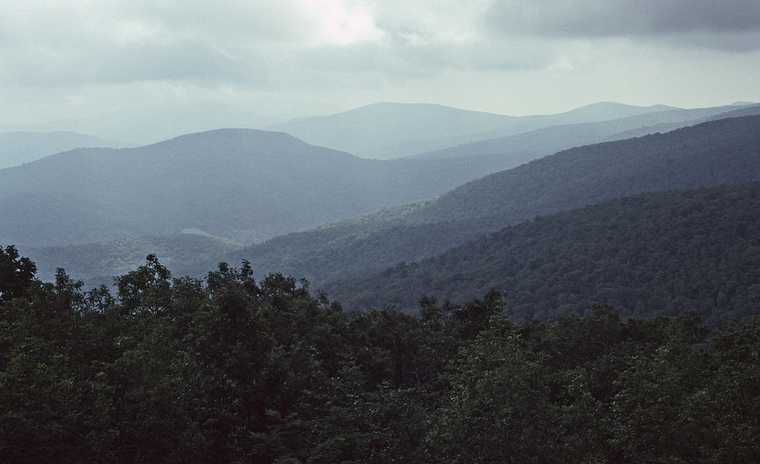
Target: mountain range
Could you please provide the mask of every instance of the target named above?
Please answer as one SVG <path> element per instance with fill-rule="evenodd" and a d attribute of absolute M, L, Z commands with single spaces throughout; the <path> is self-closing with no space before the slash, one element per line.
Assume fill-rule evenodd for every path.
<path fill-rule="evenodd" d="M 298 119 L 274 126 L 273 129 L 289 133 L 310 143 L 349 152 L 361 157 L 385 159 L 402 157 L 470 142 L 512 135 L 554 125 L 594 122 L 673 110 L 674 108 L 662 105 L 646 106 L 637 106 L 608 102 L 602 102 L 574 109 L 563 113 L 520 117 L 473 111 L 431 104 L 409 103 L 378 103 L 331 115 Z"/>
<path fill-rule="evenodd" d="M 61 265 L 89 283 L 109 283 L 110 277 L 134 266 L 148 253 L 156 253 L 178 273 L 200 276 L 219 261 L 251 260 L 259 276 L 272 270 L 306 278 L 325 288 L 373 275 L 404 262 L 414 262 L 434 257 L 510 225 L 544 215 L 645 192 L 674 188 L 685 189 L 757 180 L 757 117 L 727 118 L 758 113 L 760 106 L 728 106 L 693 110 L 662 109 L 608 121 L 555 126 L 483 142 L 397 160 L 369 160 L 303 142 L 287 134 L 243 129 L 228 129 L 190 134 L 153 145 L 128 149 L 77 149 L 0 172 L 0 214 L 9 219 L 0 224 L 0 241 L 17 244 L 38 262 L 48 278 Z M 708 122 L 674 131 L 570 149 L 532 162 L 554 148 L 682 127 L 695 121 Z M 590 113 L 616 107 L 594 104 L 586 109 Z M 495 150 L 473 149 L 490 144 Z"/>
<path fill-rule="evenodd" d="M 276 271 L 313 280 L 318 285 L 376 273 L 404 261 L 416 261 L 432 257 L 501 228 L 540 216 L 578 208 L 636 194 L 676 189 L 688 189 L 760 181 L 760 116 L 716 120 L 666 133 L 575 148 L 467 183 L 430 202 L 394 209 L 359 219 L 309 231 L 286 235 L 236 252 L 225 259 L 234 263 L 243 258 L 250 260 L 261 273 Z"/>
<path fill-rule="evenodd" d="M 588 123 L 586 138 L 578 139 L 579 128 L 562 131 L 563 125 L 541 130 L 560 134 L 554 136 L 545 132 L 518 135 L 511 141 L 499 141 L 500 149 L 491 154 L 434 159 L 421 156 L 387 161 L 361 159 L 350 154 L 308 144 L 284 133 L 241 129 L 226 129 L 190 134 L 147 146 L 123 149 L 102 148 L 76 149 L 0 172 L 0 213 L 9 219 L 0 225 L 0 240 L 31 246 L 57 246 L 176 234 L 191 227 L 234 242 L 249 243 L 346 219 L 388 207 L 430 199 L 464 183 L 509 168 L 564 147 L 589 140 L 594 141 L 618 129 L 641 128 L 661 112 L 652 112 L 615 121 Z M 530 124 L 581 118 L 589 119 L 658 110 L 662 107 L 641 108 L 600 103 L 552 117 L 529 117 Z M 688 110 L 666 110 L 668 114 L 676 112 L 682 117 L 698 115 Z M 424 124 L 437 127 L 430 118 Z M 32 209 L 43 214 L 27 215 Z M 528 140 L 539 140 L 540 148 Z"/>
<path fill-rule="evenodd" d="M 461 157 L 475 157 L 488 156 L 494 158 L 499 155 L 512 160 L 514 166 L 569 148 L 608 141 L 620 140 L 660 132 L 666 132 L 711 120 L 751 115 L 760 113 L 760 105 L 734 105 L 693 109 L 670 109 L 637 115 L 594 122 L 556 125 L 504 137 L 490 138 L 476 142 L 452 146 L 444 149 L 412 155 L 413 159 L 445 159 Z"/>
<path fill-rule="evenodd" d="M 499 163 L 487 158 L 474 162 L 467 160 L 411 160 L 381 161 L 361 159 L 346 153 L 307 144 L 287 134 L 246 129 L 226 129 L 187 135 L 152 145 L 123 149 L 76 149 L 13 168 L 0 170 L 0 213 L 5 219 L 0 225 L 0 241 L 34 246 L 76 244 L 169 234 L 192 228 L 233 241 L 250 243 L 277 235 L 337 221 L 383 208 L 434 197 L 464 182 L 483 176 L 498 168 Z"/>
<path fill-rule="evenodd" d="M 15 131 L 11 132 L 0 132 L 0 169 L 21 165 L 53 154 L 81 147 L 93 147 L 112 146 L 113 144 L 97 137 L 80 133 L 64 131 L 41 132 L 23 131 Z"/>

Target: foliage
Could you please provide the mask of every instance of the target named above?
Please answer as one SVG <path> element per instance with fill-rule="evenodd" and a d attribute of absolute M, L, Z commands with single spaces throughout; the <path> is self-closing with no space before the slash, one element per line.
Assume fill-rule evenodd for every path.
<path fill-rule="evenodd" d="M 15 272 L 1 274 L 5 298 L 0 303 L 0 453 L 4 462 L 217 463 L 562 462 L 755 462 L 760 458 L 760 394 L 755 387 L 760 379 L 760 331 L 756 320 L 732 324 L 721 330 L 706 328 L 696 315 L 647 320 L 623 320 L 614 310 L 600 306 L 585 317 L 566 316 L 554 321 L 516 324 L 504 318 L 510 307 L 496 291 L 462 306 L 421 299 L 419 317 L 390 310 L 348 313 L 322 295 L 312 295 L 307 284 L 275 273 L 257 282 L 247 261 L 239 269 L 222 264 L 205 281 L 175 277 L 152 255 L 143 266 L 119 278 L 115 298 L 103 288 L 85 292 L 61 270 L 51 285 L 33 279 L 34 265 L 6 247 L 0 261 Z"/>
<path fill-rule="evenodd" d="M 413 308 L 419 295 L 431 295 L 457 302 L 466 301 L 491 288 L 507 292 L 513 317 L 542 319 L 568 312 L 584 313 L 595 303 L 611 305 L 631 316 L 642 317 L 685 311 L 698 311 L 710 322 L 755 313 L 760 298 L 760 183 L 747 185 L 687 191 L 646 194 L 533 220 L 508 228 L 424 261 L 400 265 L 376 275 L 330 284 L 326 289 L 348 307 L 379 307 L 392 304 L 404 309 Z"/>
<path fill-rule="evenodd" d="M 36 273 L 36 266 L 31 260 L 20 256 L 18 250 L 12 246 L 8 246 L 4 249 L 0 246 L 0 303 L 22 296 L 29 288 Z"/>

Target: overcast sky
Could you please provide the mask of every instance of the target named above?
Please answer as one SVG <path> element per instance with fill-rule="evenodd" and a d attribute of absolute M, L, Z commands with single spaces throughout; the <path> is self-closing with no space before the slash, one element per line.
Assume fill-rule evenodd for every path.
<path fill-rule="evenodd" d="M 225 126 L 260 127 L 292 117 L 339 111 L 378 101 L 430 102 L 508 114 L 553 113 L 596 101 L 611 100 L 637 104 L 661 103 L 682 106 L 704 106 L 760 98 L 760 0 L 172 0 L 0 0 L 0 129 L 72 129 L 126 141 L 146 141 L 184 132 Z"/>

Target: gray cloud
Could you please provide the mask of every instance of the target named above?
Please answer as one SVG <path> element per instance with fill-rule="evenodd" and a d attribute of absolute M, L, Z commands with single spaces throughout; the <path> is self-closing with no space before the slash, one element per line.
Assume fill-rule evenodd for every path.
<path fill-rule="evenodd" d="M 760 55 L 760 0 L 264 0 L 66 0 L 0 0 L 0 128 L 77 129 L 128 140 L 133 133 L 150 140 L 184 131 L 223 126 L 256 126 L 262 121 L 342 110 L 380 100 L 427 101 L 511 114 L 556 111 L 597 100 L 621 100 L 633 103 L 703 104 L 758 98 L 751 76 L 757 74 Z M 708 75 L 702 71 L 711 67 L 721 72 Z"/>
<path fill-rule="evenodd" d="M 71 2 L 51 6 L 46 2 L 31 0 L 21 6 L 3 5 L 4 1 L 0 0 L 4 13 L 0 18 L 0 80 L 34 86 L 157 81 L 233 82 L 238 81 L 261 82 L 266 74 L 267 57 L 285 41 L 309 30 L 288 5 L 287 1 L 266 4 L 232 0 L 223 9 L 216 4 L 194 0 L 179 2 L 159 0 L 152 2 L 136 0 L 131 1 Z"/>
<path fill-rule="evenodd" d="M 557 37 L 629 37 L 650 38 L 655 37 L 687 43 L 691 41 L 698 46 L 731 49 L 752 49 L 760 46 L 749 37 L 748 33 L 760 31 L 760 2 L 756 0 L 534 0 L 495 0 L 484 16 L 486 24 L 493 30 L 505 35 L 533 35 Z M 713 45 L 706 37 L 716 39 Z"/>
<path fill-rule="evenodd" d="M 257 60 L 241 60 L 226 52 L 213 48 L 206 43 L 192 40 L 184 40 L 176 43 L 132 44 L 106 47 L 76 48 L 55 47 L 39 48 L 20 46 L 11 51 L 6 50 L 0 58 L 0 78 L 23 83 L 29 86 L 47 86 L 101 84 L 154 80 L 193 81 L 201 83 L 240 81 L 254 82 L 263 78 L 264 70 L 256 66 Z"/>
<path fill-rule="evenodd" d="M 485 4 L 476 1 L 467 8 L 450 0 L 427 2 L 328 0 L 278 0 L 258 1 L 230 0 L 219 3 L 196 0 L 75 1 L 54 7 L 37 0 L 29 0 L 23 8 L 10 8 L 0 19 L 0 81 L 35 86 L 85 85 L 153 81 L 187 81 L 204 85 L 245 83 L 260 89 L 282 88 L 289 80 L 301 82 L 312 72 L 316 81 L 325 73 L 379 73 L 386 79 L 426 78 L 446 71 L 474 69 L 504 72 L 535 69 L 547 66 L 557 58 L 554 48 L 545 44 L 490 40 L 484 44 L 477 20 Z"/>
<path fill-rule="evenodd" d="M 533 43 L 530 47 L 513 43 L 493 43 L 488 46 L 481 44 L 444 44 L 440 43 L 408 44 L 369 43 L 350 47 L 321 47 L 299 51 L 296 60 L 310 69 L 322 72 L 354 74 L 363 73 L 376 73 L 379 69 L 386 78 L 427 78 L 443 72 L 472 70 L 502 72 L 511 72 L 541 69 L 551 64 L 557 57 L 556 53 L 549 45 Z"/>

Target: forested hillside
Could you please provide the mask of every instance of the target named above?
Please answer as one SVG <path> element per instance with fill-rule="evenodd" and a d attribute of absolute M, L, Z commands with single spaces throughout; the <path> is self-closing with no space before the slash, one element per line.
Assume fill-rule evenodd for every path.
<path fill-rule="evenodd" d="M 466 184 L 444 195 L 419 214 L 420 218 L 428 221 L 457 220 L 500 215 L 518 220 L 648 191 L 694 188 L 705 186 L 752 181 L 760 179 L 760 115 L 740 118 L 732 118 L 709 122 L 666 133 L 575 148 L 535 161 L 511 170 L 500 172 Z"/>
<path fill-rule="evenodd" d="M 188 135 L 154 145 L 126 150 L 78 150 L 57 155 L 22 167 L 0 172 L 0 212 L 8 219 L 0 225 L 0 238 L 29 247 L 79 245 L 89 244 L 93 252 L 84 252 L 82 256 L 96 256 L 107 243 L 118 242 L 111 261 L 134 264 L 136 255 L 116 257 L 115 252 L 140 249 L 145 241 L 159 235 L 172 236 L 185 229 L 195 229 L 236 242 L 249 243 L 417 200 L 429 199 L 471 180 L 535 157 L 540 150 L 599 137 L 620 127 L 617 121 L 597 123 L 589 134 L 575 126 L 556 126 L 542 134 L 534 133 L 514 137 L 512 155 L 501 153 L 445 159 L 365 160 L 304 143 L 282 134 L 245 130 L 223 130 Z M 259 248 L 255 255 L 259 268 L 281 270 L 313 278 L 318 281 L 349 273 L 375 271 L 404 260 L 414 260 L 432 256 L 477 235 L 506 225 L 502 213 L 477 218 L 419 218 L 421 212 L 399 221 L 387 221 L 384 215 L 360 223 L 350 222 L 318 232 L 319 238 L 308 234 L 278 239 L 278 250 Z M 70 267 L 75 276 L 90 280 L 94 275 L 79 273 L 80 269 L 99 266 L 82 260 Z M 58 265 L 43 254 L 37 255 L 42 266 L 49 270 Z M 192 250 L 178 251 L 184 242 L 178 241 L 175 254 L 191 255 Z M 713 111 L 707 110 L 671 110 L 669 114 Z M 116 266 L 104 275 L 118 274 L 126 268 Z M 379 253 L 380 241 L 388 245 L 388 253 Z M 349 259 L 323 259 L 331 254 L 343 255 Z M 443 221 L 450 222 L 441 228 L 428 225 Z M 289 257 L 285 263 L 281 258 L 285 251 Z M 41 212 L 30 216 L 27 211 Z"/>
<path fill-rule="evenodd" d="M 348 218 L 382 208 L 430 198 L 495 170 L 493 161 L 444 160 L 438 161 L 404 160 L 389 162 L 361 159 L 348 154 L 310 145 L 285 134 L 251 130 L 226 129 L 187 135 L 149 146 L 126 149 L 82 149 L 59 154 L 19 167 L 0 171 L 0 240 L 31 246 L 65 245 L 139 238 L 143 236 L 170 235 L 191 228 L 229 239 L 249 243 L 282 234 Z"/>
<path fill-rule="evenodd" d="M 208 275 L 206 287 L 194 279 L 176 279 L 154 258 L 119 279 L 118 293 L 113 297 L 102 289 L 86 293 L 62 271 L 51 285 L 34 279 L 34 264 L 9 247 L 0 250 L 0 448 L 3 461 L 16 464 L 104 462 L 115 463 L 378 463 L 526 463 L 755 462 L 760 455 L 760 393 L 756 387 L 760 374 L 760 324 L 752 319 L 718 328 L 706 326 L 693 314 L 645 321 L 623 319 L 611 308 L 597 308 L 585 317 L 569 316 L 550 322 L 516 324 L 504 318 L 512 303 L 491 292 L 481 300 L 455 306 L 423 301 L 419 318 L 394 311 L 343 312 L 339 306 L 278 274 L 255 282 L 247 264 L 238 269 L 223 266 Z"/>
<path fill-rule="evenodd" d="M 693 188 L 760 181 L 760 116 L 715 121 L 668 133 L 571 149 L 543 159 L 469 183 L 431 202 L 317 230 L 284 236 L 230 255 L 231 261 L 248 258 L 259 272 L 282 271 L 298 277 L 306 276 L 319 286 L 333 279 L 380 271 L 396 264 L 432 257 L 483 234 L 542 215 L 578 208 L 612 199 L 650 191 Z"/>
<path fill-rule="evenodd" d="M 492 289 L 504 293 L 510 304 L 511 315 L 520 319 L 555 317 L 566 312 L 583 314 L 596 304 L 612 305 L 631 317 L 648 317 L 672 312 L 697 311 L 710 321 L 756 313 L 760 304 L 760 184 L 754 184 L 687 191 L 651 193 L 540 218 L 508 228 L 421 262 L 404 264 L 367 278 L 338 282 L 327 287 L 327 292 L 351 308 L 383 307 L 390 304 L 405 309 L 416 308 L 418 297 L 429 296 L 461 303 Z"/>

